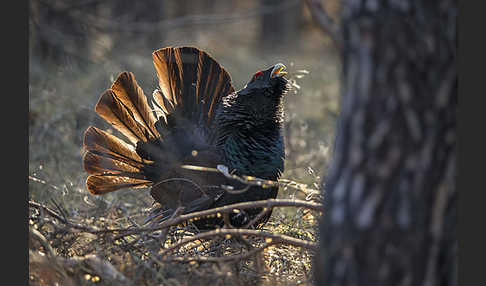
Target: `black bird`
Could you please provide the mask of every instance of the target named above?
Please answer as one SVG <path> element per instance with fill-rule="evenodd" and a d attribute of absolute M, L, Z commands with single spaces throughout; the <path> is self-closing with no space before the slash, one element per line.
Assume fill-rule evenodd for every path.
<path fill-rule="evenodd" d="M 184 207 L 184 213 L 198 211 L 235 203 L 273 198 L 277 197 L 278 187 L 264 188 L 253 186 L 241 193 L 229 192 L 220 186 L 229 185 L 237 189 L 245 186 L 217 172 L 209 172 L 187 167 L 192 166 L 215 168 L 219 165 L 227 166 L 230 172 L 239 175 L 246 175 L 277 181 L 284 169 L 284 145 L 282 133 L 283 115 L 282 98 L 290 86 L 283 76 L 287 73 L 284 64 L 277 64 L 265 70 L 256 72 L 244 88 L 235 93 L 230 76 L 208 53 L 193 47 L 170 47 L 155 51 L 152 55 L 160 86 L 153 92 L 151 106 L 131 72 L 122 72 L 111 87 L 102 94 L 95 108 L 96 112 L 128 139 L 129 143 L 91 125 L 84 133 L 84 146 L 87 151 L 83 158 L 84 169 L 90 174 L 86 182 L 88 190 L 93 194 L 99 195 L 125 188 L 151 187 L 151 195 L 163 211 L 164 216 L 168 217 L 180 206 Z M 261 209 L 251 209 L 232 214 L 229 221 L 236 226 L 247 224 Z M 210 229 L 222 225 L 222 218 L 206 218 L 194 222 L 199 229 Z M 263 223 L 269 219 L 270 213 L 258 222 Z"/>

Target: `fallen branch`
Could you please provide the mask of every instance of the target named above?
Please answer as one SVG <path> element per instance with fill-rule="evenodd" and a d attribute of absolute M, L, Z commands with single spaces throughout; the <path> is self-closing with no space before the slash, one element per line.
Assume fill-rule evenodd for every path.
<path fill-rule="evenodd" d="M 195 235 L 187 238 L 171 246 L 162 252 L 162 256 L 166 255 L 170 252 L 186 244 L 196 240 L 204 239 L 216 236 L 225 235 L 252 235 L 262 237 L 264 237 L 267 244 L 276 244 L 280 243 L 289 244 L 294 246 L 301 247 L 314 251 L 318 250 L 318 246 L 316 243 L 295 238 L 286 235 L 280 234 L 276 234 L 262 231 L 246 229 L 217 229 L 215 230 L 206 232 Z"/>
<path fill-rule="evenodd" d="M 155 231 L 167 228 L 195 218 L 232 212 L 235 209 L 262 208 L 285 207 L 302 207 L 317 211 L 322 211 L 322 205 L 317 203 L 309 202 L 303 200 L 283 199 L 269 199 L 265 200 L 255 201 L 234 204 L 202 211 L 190 213 L 166 220 L 162 222 L 156 227 L 138 228 L 101 229 L 94 228 L 73 223 L 65 219 L 49 208 L 36 202 L 29 201 L 29 206 L 39 209 L 43 209 L 48 214 L 69 226 L 80 231 L 87 232 L 92 234 L 113 233 L 118 232 L 123 234 L 115 238 L 115 239 L 143 232 Z"/>
<path fill-rule="evenodd" d="M 225 206 L 183 215 L 161 222 L 158 226 L 154 227 L 133 229 L 126 229 L 110 230 L 112 231 L 125 232 L 114 239 L 143 232 L 160 230 L 171 226 L 180 224 L 186 221 L 189 221 L 196 218 L 209 216 L 211 215 L 222 216 L 222 213 L 229 213 L 236 209 L 261 208 L 286 207 L 302 207 L 317 211 L 322 211 L 322 205 L 317 203 L 309 202 L 303 200 L 283 199 L 269 199 L 256 201 L 233 204 Z"/>

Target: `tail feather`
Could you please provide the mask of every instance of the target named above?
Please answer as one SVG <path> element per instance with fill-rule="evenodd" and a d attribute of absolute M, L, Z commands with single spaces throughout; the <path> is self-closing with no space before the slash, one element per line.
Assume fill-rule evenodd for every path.
<path fill-rule="evenodd" d="M 97 154 L 92 152 L 88 152 L 84 155 L 83 160 L 85 169 L 89 174 L 102 175 L 112 175 L 129 177 L 139 179 L 146 179 L 141 169 L 135 166 L 129 164 L 115 157 L 106 156 L 106 154 Z"/>
<path fill-rule="evenodd" d="M 133 146 L 114 136 L 108 133 L 93 126 L 91 126 L 85 131 L 84 138 L 84 148 L 88 151 L 93 153 L 102 154 L 115 158 L 129 164 L 131 164 L 140 168 L 144 165 L 141 158 L 135 151 Z"/>
<path fill-rule="evenodd" d="M 152 96 L 153 98 L 152 104 L 156 113 L 161 115 L 167 123 L 167 115 L 172 113 L 174 111 L 175 107 L 172 102 L 167 99 L 167 98 L 163 96 L 162 92 L 158 89 L 155 89 Z"/>
<path fill-rule="evenodd" d="M 85 170 L 90 174 L 86 183 L 90 192 L 94 194 L 102 194 L 123 188 L 130 187 L 142 187 L 152 183 L 146 179 L 142 169 L 146 164 L 134 150 L 133 146 L 128 144 L 114 136 L 95 127 L 91 126 L 86 131 L 84 137 L 84 146 L 87 151 L 83 158 L 83 165 Z"/>
<path fill-rule="evenodd" d="M 96 112 L 104 119 L 129 139 L 134 144 L 139 141 L 147 141 L 146 135 L 149 132 L 144 132 L 144 127 L 139 123 L 135 119 L 132 112 L 124 105 L 118 99 L 112 90 L 110 89 L 102 94 L 95 108 Z"/>
<path fill-rule="evenodd" d="M 106 175 L 90 175 L 87 179 L 86 184 L 89 191 L 93 194 L 97 195 L 101 195 L 121 189 L 128 188 L 133 187 L 131 188 L 147 187 L 147 181 L 132 178 L 128 177 L 112 176 Z"/>
<path fill-rule="evenodd" d="M 131 142 L 135 144 L 139 141 L 145 142 L 160 137 L 155 127 L 156 118 L 147 102 L 147 99 L 142 90 L 135 80 L 132 73 L 125 72 L 120 74 L 110 89 L 106 90 L 101 96 L 95 108 L 96 112 L 103 118 L 128 138 Z"/>
<path fill-rule="evenodd" d="M 124 72 L 119 75 L 117 79 L 113 84 L 111 88 L 116 95 L 119 101 L 131 111 L 134 117 L 147 131 L 149 139 L 159 138 L 159 135 L 155 127 L 156 119 L 152 110 L 147 102 L 147 98 L 141 88 L 136 81 L 133 74 L 129 72 Z"/>
<path fill-rule="evenodd" d="M 231 81 L 230 75 L 209 55 L 205 52 L 193 47 L 179 47 L 177 48 L 165 48 L 158 50 L 153 53 L 153 60 L 159 81 L 160 91 L 153 94 L 154 101 L 166 115 L 170 114 L 174 114 L 174 110 L 196 125 L 206 127 L 207 131 L 212 132 L 211 126 L 216 105 L 220 102 L 222 97 L 234 91 Z"/>
<path fill-rule="evenodd" d="M 206 116 L 202 119 L 208 122 L 206 123 L 210 125 L 217 104 L 221 101 L 222 97 L 235 91 L 231 83 L 231 77 L 215 60 L 208 56 L 203 57 L 199 57 L 198 64 L 198 83 L 196 87 L 197 94 L 203 97 L 199 100 L 204 102 L 203 107 L 203 115 Z"/>

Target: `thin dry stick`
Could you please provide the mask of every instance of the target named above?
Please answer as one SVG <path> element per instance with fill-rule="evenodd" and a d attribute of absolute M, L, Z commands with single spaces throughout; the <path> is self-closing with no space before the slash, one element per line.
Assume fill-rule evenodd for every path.
<path fill-rule="evenodd" d="M 246 187 L 240 190 L 235 190 L 230 186 L 221 186 L 225 191 L 232 193 L 242 193 L 248 190 L 250 186 L 258 186 L 263 188 L 276 187 L 280 186 L 289 187 L 293 188 L 307 194 L 320 194 L 320 191 L 309 187 L 305 184 L 296 182 L 288 179 L 280 179 L 277 181 L 268 180 L 246 175 L 239 176 L 230 172 L 228 167 L 224 165 L 219 165 L 215 168 L 201 166 L 189 165 L 181 165 L 180 167 L 184 169 L 195 171 L 210 172 L 214 172 L 223 174 L 227 178 L 235 180 L 247 185 Z"/>
<path fill-rule="evenodd" d="M 217 230 L 210 231 L 193 236 L 185 239 L 175 244 L 163 251 L 162 256 L 166 255 L 170 252 L 184 245 L 193 241 L 223 235 L 252 235 L 266 238 L 266 243 L 283 243 L 305 248 L 314 251 L 318 250 L 318 246 L 316 243 L 295 238 L 285 235 L 281 234 L 277 234 L 261 231 L 246 229 L 215 229 Z"/>
<path fill-rule="evenodd" d="M 61 216 L 46 206 L 39 203 L 33 201 L 29 201 L 29 206 L 45 212 L 51 216 L 71 227 L 79 230 L 95 234 L 97 233 L 101 233 L 106 232 L 105 230 L 101 230 L 94 228 L 73 223 L 66 219 Z"/>
<path fill-rule="evenodd" d="M 245 225 L 242 227 L 245 228 L 251 227 L 253 226 L 261 219 L 271 210 L 273 210 L 273 208 L 267 209 L 269 208 L 263 208 L 263 210 L 255 217 L 249 222 Z"/>
<path fill-rule="evenodd" d="M 41 244 L 45 251 L 49 260 L 54 261 L 55 261 L 56 257 L 55 252 L 47 241 L 47 240 L 40 232 L 35 229 L 31 228 L 29 228 L 29 234 L 33 237 L 37 239 Z"/>
<path fill-rule="evenodd" d="M 161 245 L 163 249 L 167 236 L 167 235 L 169 228 L 164 228 L 166 229 L 163 229 L 158 237 Z M 178 216 L 184 211 L 184 207 L 181 207 L 177 208 L 171 217 L 171 219 L 173 219 Z"/>
<path fill-rule="evenodd" d="M 224 223 L 225 227 L 230 228 L 235 228 L 231 223 L 229 215 L 229 213 L 224 213 L 223 215 Z"/>
<path fill-rule="evenodd" d="M 317 23 L 320 28 L 326 33 L 330 35 L 331 38 L 335 43 L 338 49 L 341 49 L 343 40 L 342 40 L 340 27 L 336 24 L 334 20 L 330 17 L 324 8 L 319 0 L 305 0 L 306 3 L 313 18 Z"/>

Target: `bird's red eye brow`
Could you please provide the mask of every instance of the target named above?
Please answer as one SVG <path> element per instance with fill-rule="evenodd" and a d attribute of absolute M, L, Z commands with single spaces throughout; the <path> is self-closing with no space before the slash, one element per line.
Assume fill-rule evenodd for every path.
<path fill-rule="evenodd" d="M 264 75 L 262 71 L 257 71 L 259 72 L 255 73 L 254 77 L 254 81 L 255 80 L 263 78 L 263 74 Z"/>

